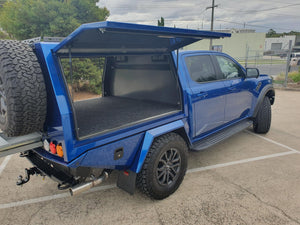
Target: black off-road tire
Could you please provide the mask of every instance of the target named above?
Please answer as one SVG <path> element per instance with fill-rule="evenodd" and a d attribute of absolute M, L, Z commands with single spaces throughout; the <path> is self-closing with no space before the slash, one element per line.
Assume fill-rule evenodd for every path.
<path fill-rule="evenodd" d="M 271 104 L 269 98 L 266 96 L 265 96 L 257 114 L 257 115 L 253 122 L 253 129 L 255 133 L 266 133 L 269 131 L 271 123 Z"/>
<path fill-rule="evenodd" d="M 44 78 L 37 58 L 31 47 L 18 41 L 6 40 L 0 40 L 0 129 L 8 136 L 18 136 L 41 130 L 45 121 L 47 106 L 47 99 Z"/>
<path fill-rule="evenodd" d="M 176 191 L 182 182 L 186 172 L 187 166 L 187 154 L 188 148 L 186 143 L 183 138 L 179 135 L 175 133 L 170 133 L 159 137 L 155 139 L 146 157 L 142 170 L 138 173 L 136 182 L 138 188 L 144 193 L 150 197 L 156 199 L 163 199 L 167 197 Z M 169 179 L 164 179 L 163 173 L 167 175 L 164 177 Z"/>

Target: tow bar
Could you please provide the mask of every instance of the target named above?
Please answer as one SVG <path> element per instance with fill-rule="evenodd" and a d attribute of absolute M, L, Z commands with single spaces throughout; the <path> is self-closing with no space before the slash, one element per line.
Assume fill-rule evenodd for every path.
<path fill-rule="evenodd" d="M 29 169 L 26 168 L 25 170 L 25 174 L 26 176 L 24 180 L 22 175 L 19 175 L 19 176 L 16 183 L 18 185 L 22 185 L 26 183 L 30 180 L 30 176 L 33 175 L 40 175 L 44 177 L 46 175 L 44 175 L 40 172 L 41 171 L 36 168 L 38 167 L 33 167 Z"/>

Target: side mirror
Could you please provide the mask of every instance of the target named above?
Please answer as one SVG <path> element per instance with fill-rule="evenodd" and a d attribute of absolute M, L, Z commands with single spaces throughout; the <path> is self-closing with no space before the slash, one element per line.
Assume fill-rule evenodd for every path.
<path fill-rule="evenodd" d="M 258 78 L 260 74 L 258 69 L 256 68 L 246 68 L 246 78 Z"/>

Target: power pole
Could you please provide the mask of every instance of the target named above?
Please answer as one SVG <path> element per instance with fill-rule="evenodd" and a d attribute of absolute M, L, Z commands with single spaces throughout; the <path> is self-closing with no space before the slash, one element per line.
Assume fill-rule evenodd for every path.
<path fill-rule="evenodd" d="M 289 50 L 287 56 L 286 70 L 285 75 L 284 87 L 287 87 L 288 73 L 290 69 L 290 59 L 292 48 L 292 40 L 289 40 Z"/>
<path fill-rule="evenodd" d="M 219 6 L 214 4 L 214 2 L 216 1 L 212 0 L 212 6 L 208 7 L 206 7 L 206 10 L 211 8 L 212 9 L 211 22 L 211 31 L 213 31 L 213 27 L 214 17 L 214 8 Z M 210 43 L 209 50 L 212 50 L 212 39 L 210 39 Z"/>

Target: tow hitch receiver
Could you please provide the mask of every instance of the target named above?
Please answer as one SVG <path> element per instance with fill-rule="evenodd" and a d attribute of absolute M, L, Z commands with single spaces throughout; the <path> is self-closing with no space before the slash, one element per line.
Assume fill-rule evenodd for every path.
<path fill-rule="evenodd" d="M 33 167 L 29 169 L 26 168 L 25 170 L 25 174 L 26 176 L 24 180 L 22 175 L 19 175 L 19 176 L 16 183 L 18 185 L 22 185 L 26 183 L 30 180 L 30 176 L 33 175 L 40 175 L 44 177 L 46 175 L 42 174 L 43 173 L 36 168 L 38 167 Z"/>

